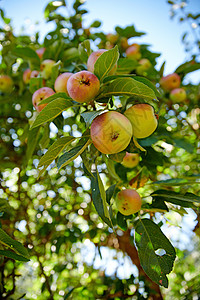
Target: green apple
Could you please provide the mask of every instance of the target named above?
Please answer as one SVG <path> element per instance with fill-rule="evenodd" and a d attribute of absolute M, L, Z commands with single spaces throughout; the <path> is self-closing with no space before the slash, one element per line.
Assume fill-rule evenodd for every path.
<path fill-rule="evenodd" d="M 142 59 L 138 62 L 139 64 L 136 68 L 136 73 L 139 75 L 145 75 L 147 71 L 151 68 L 152 64 L 151 63 L 148 59 L 144 58 Z"/>
<path fill-rule="evenodd" d="M 117 210 L 122 214 L 125 215 L 130 215 L 140 211 L 142 203 L 141 198 L 137 191 L 136 191 L 132 189 L 124 189 L 117 194 L 115 203 L 116 205 Z"/>
<path fill-rule="evenodd" d="M 154 112 L 154 110 L 152 106 L 144 103 L 145 104 L 137 104 L 132 106 L 126 110 L 124 114 L 130 121 L 132 125 L 133 135 L 134 137 L 139 138 L 144 138 L 149 136 L 156 130 L 158 122 Z"/>
<path fill-rule="evenodd" d="M 52 72 L 52 68 L 56 62 L 55 61 L 50 59 L 45 59 L 47 60 L 43 60 L 40 66 L 41 72 L 42 77 L 45 79 L 49 79 L 51 76 Z"/>
<path fill-rule="evenodd" d="M 114 111 L 108 111 L 101 114 L 94 119 L 91 125 L 91 131 L 90 129 L 91 138 L 95 147 L 101 152 L 105 154 L 112 154 L 117 153 L 124 150 L 129 144 L 132 136 L 132 126 L 129 120 L 122 114 L 118 112 Z"/>
<path fill-rule="evenodd" d="M 178 103 L 180 103 L 185 101 L 187 97 L 186 92 L 183 88 L 175 88 L 177 89 L 173 89 L 170 93 L 170 98 L 173 102 Z"/>
<path fill-rule="evenodd" d="M 0 75 L 0 91 L 4 93 L 11 93 L 12 90 L 14 85 L 13 82 L 12 78 L 10 76 L 6 75 Z"/>
<path fill-rule="evenodd" d="M 137 43 L 133 43 L 135 44 L 130 45 L 126 50 L 125 52 L 127 57 L 134 60 L 139 60 L 141 57 L 140 49 L 140 45 L 137 44 Z"/>
<path fill-rule="evenodd" d="M 67 82 L 67 90 L 70 97 L 74 100 L 80 103 L 88 102 L 96 97 L 99 91 L 100 87 L 100 83 L 98 78 L 92 73 L 88 71 L 80 71 L 70 76 Z"/>

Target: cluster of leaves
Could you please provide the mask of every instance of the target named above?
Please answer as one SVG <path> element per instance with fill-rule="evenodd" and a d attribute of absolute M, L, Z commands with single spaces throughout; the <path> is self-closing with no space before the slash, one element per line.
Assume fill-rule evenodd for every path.
<path fill-rule="evenodd" d="M 176 212 L 181 217 L 191 208 L 198 216 L 200 199 L 197 195 L 200 175 L 196 164 L 199 138 L 198 125 L 199 111 L 198 107 L 199 95 L 198 87 L 191 84 L 184 86 L 184 76 L 200 67 L 193 59 L 185 63 L 174 71 L 181 76 L 182 83 L 187 93 L 187 100 L 180 104 L 173 103 L 168 96 L 158 85 L 164 71 L 164 63 L 160 70 L 156 70 L 156 59 L 160 54 L 150 52 L 147 45 L 141 45 L 141 56 L 150 60 L 153 68 L 142 76 L 136 75 L 137 61 L 128 59 L 125 55 L 124 41 L 128 41 L 144 34 L 136 31 L 133 25 L 125 28 L 115 27 L 116 40 L 111 44 L 107 35 L 96 30 L 101 24 L 98 20 L 88 28 L 82 28 L 82 17 L 86 12 L 81 1 L 76 0 L 73 5 L 73 14 L 67 17 L 58 13 L 60 8 L 66 9 L 66 3 L 62 0 L 59 8 L 50 1 L 45 10 L 46 22 L 55 22 L 55 30 L 47 34 L 41 46 L 37 33 L 34 41 L 28 36 L 14 36 L 9 18 L 1 10 L 1 17 L 7 26 L 3 29 L 1 73 L 10 75 L 14 82 L 14 88 L 11 94 L 1 94 L 1 151 L 1 200 L 0 204 L 2 228 L 0 232 L 2 281 L 1 292 L 3 299 L 14 299 L 26 293 L 28 298 L 37 295 L 37 299 L 56 299 L 67 298 L 73 295 L 74 299 L 118 298 L 147 297 L 154 295 L 161 295 L 160 286 L 168 287 L 167 276 L 172 270 L 176 254 L 173 246 L 163 231 L 168 224 L 167 213 Z M 100 154 L 90 142 L 89 128 L 92 121 L 103 109 L 117 110 L 123 113 L 127 104 L 144 103 L 152 104 L 159 115 L 159 125 L 155 133 L 149 137 L 131 143 L 126 150 L 140 153 L 141 161 L 137 167 L 129 170 L 120 164 L 124 153 L 110 156 Z M 22 76 L 25 68 L 39 70 L 40 60 L 35 50 L 41 47 L 46 48 L 43 58 L 53 59 L 57 62 L 52 77 L 46 81 L 46 86 L 52 87 L 58 74 L 66 71 L 75 72 L 86 69 L 87 59 L 91 52 L 91 45 L 110 49 L 102 55 L 95 65 L 95 73 L 101 83 L 101 91 L 93 103 L 78 105 L 63 93 L 57 93 L 42 102 L 48 105 L 38 114 L 33 110 L 31 98 L 34 91 L 43 86 L 42 78 L 32 78 L 28 86 L 23 83 Z M 120 251 L 129 256 L 138 270 L 138 274 L 122 280 L 115 269 L 112 276 L 95 268 L 95 261 L 103 254 L 103 247 L 114 249 L 116 257 Z M 136 187 L 143 198 L 143 204 L 140 213 L 126 217 L 115 210 L 114 201 L 116 194 L 121 187 Z M 82 253 L 92 245 L 96 248 L 91 251 L 94 261 L 89 263 Z M 116 75 L 107 76 L 115 63 L 119 64 Z M 34 271 L 34 276 L 42 278 L 28 285 L 28 278 Z M 17 280 L 18 272 L 22 276 Z M 26 278 L 27 285 L 22 284 Z"/>

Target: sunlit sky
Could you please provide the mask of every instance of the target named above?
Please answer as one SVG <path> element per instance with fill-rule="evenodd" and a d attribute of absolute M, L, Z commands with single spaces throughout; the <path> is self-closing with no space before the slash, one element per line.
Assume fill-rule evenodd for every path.
<path fill-rule="evenodd" d="M 166 60 L 165 75 L 173 71 L 182 63 L 187 59 L 187 55 L 181 42 L 181 37 L 183 33 L 189 29 L 189 25 L 185 23 L 179 23 L 176 19 L 170 20 L 170 6 L 166 0 L 155 0 L 151 1 L 147 0 L 123 0 L 103 0 L 99 1 L 91 0 L 86 0 L 84 6 L 89 12 L 85 17 L 84 27 L 88 26 L 96 19 L 102 21 L 102 25 L 100 29 L 106 33 L 113 32 L 116 25 L 123 27 L 134 24 L 138 31 L 146 32 L 146 35 L 141 38 L 135 38 L 136 42 L 151 45 L 150 50 L 155 52 L 162 53 L 161 57 L 157 59 L 158 67 Z M 53 23 L 45 23 L 43 16 L 43 11 L 49 0 L 0 0 L 0 6 L 5 12 L 7 17 L 11 17 L 15 33 L 20 33 L 23 26 L 27 33 L 31 34 L 37 31 L 41 31 L 41 42 L 46 33 L 54 28 Z M 187 12 L 198 13 L 200 10 L 199 0 L 188 0 Z M 192 78 L 195 83 L 199 83 L 199 72 L 194 72 Z M 66 0 L 68 7 L 66 11 L 66 16 L 71 10 L 71 6 L 72 0 Z"/>

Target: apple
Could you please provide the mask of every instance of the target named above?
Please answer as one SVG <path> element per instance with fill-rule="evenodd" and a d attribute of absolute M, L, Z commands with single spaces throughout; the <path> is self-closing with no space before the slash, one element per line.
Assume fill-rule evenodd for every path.
<path fill-rule="evenodd" d="M 122 49 L 125 50 L 129 47 L 128 40 L 126 37 L 121 37 L 119 42 Z"/>
<path fill-rule="evenodd" d="M 25 84 L 28 84 L 30 81 L 31 71 L 29 67 L 28 69 L 26 69 L 23 73 L 23 80 Z"/>
<path fill-rule="evenodd" d="M 56 92 L 63 92 L 67 93 L 68 96 L 67 87 L 67 83 L 70 76 L 74 74 L 73 73 L 67 72 L 60 74 L 56 79 L 54 84 L 54 88 Z"/>
<path fill-rule="evenodd" d="M 141 57 L 140 49 L 140 45 L 139 45 L 135 43 L 131 45 L 126 49 L 126 51 L 125 52 L 127 57 L 134 60 L 139 60 Z"/>
<path fill-rule="evenodd" d="M 144 58 L 142 59 L 138 62 L 139 64 L 136 68 L 136 73 L 139 75 L 145 75 L 146 71 L 147 71 L 151 68 L 152 64 L 151 63 L 148 59 Z"/>
<path fill-rule="evenodd" d="M 7 75 L 0 75 L 0 91 L 4 93 L 10 93 L 12 91 L 13 87 L 14 83 L 13 85 L 13 81 L 11 77 Z"/>
<path fill-rule="evenodd" d="M 43 87 L 39 89 L 34 92 L 32 96 L 32 101 L 33 105 L 39 113 L 47 104 L 47 103 L 40 105 L 39 104 L 41 101 L 49 97 L 54 94 L 56 93 L 51 88 L 47 87 Z"/>
<path fill-rule="evenodd" d="M 180 87 L 181 79 L 179 75 L 175 73 L 173 73 L 166 76 L 163 76 L 160 80 L 160 86 L 164 89 L 162 90 L 169 91 L 170 91 L 176 88 L 179 88 Z"/>
<path fill-rule="evenodd" d="M 51 76 L 52 72 L 52 68 L 55 63 L 56 63 L 55 61 L 50 59 L 45 59 L 47 60 L 43 60 L 40 67 L 41 70 L 41 74 L 44 79 L 49 79 Z"/>
<path fill-rule="evenodd" d="M 87 67 L 88 71 L 92 72 L 93 74 L 94 72 L 94 65 L 99 57 L 105 52 L 109 50 L 106 49 L 99 49 L 99 50 L 92 52 L 89 57 L 87 63 Z M 115 74 L 117 67 L 117 62 L 113 67 L 108 74 L 111 75 Z"/>
<path fill-rule="evenodd" d="M 187 97 L 186 92 L 183 88 L 175 88 L 177 89 L 173 89 L 170 93 L 170 98 L 173 102 L 178 103 L 185 101 Z"/>
<path fill-rule="evenodd" d="M 100 83 L 98 78 L 92 73 L 88 71 L 80 71 L 70 76 L 67 82 L 67 90 L 70 97 L 74 100 L 80 103 L 88 102 L 93 99 L 94 99 L 97 94 L 98 94 L 100 87 Z"/>
<path fill-rule="evenodd" d="M 142 203 L 141 198 L 137 191 L 136 191 L 133 189 L 124 189 L 117 194 L 116 199 L 116 207 L 120 213 L 127 216 L 135 213 L 139 211 L 141 208 Z"/>
<path fill-rule="evenodd" d="M 37 48 L 36 52 L 38 55 L 41 60 L 42 58 L 42 57 L 46 49 L 46 48 L 43 47 L 38 49 Z"/>
<path fill-rule="evenodd" d="M 118 40 L 119 37 L 118 34 L 116 34 L 108 33 L 106 36 L 107 41 L 111 43 L 111 44 L 115 44 Z"/>
<path fill-rule="evenodd" d="M 118 112 L 114 111 L 108 111 L 101 114 L 94 119 L 91 125 L 91 131 L 90 129 L 91 138 L 95 147 L 101 152 L 105 154 L 112 154 L 117 153 L 123 150 L 127 147 L 130 142 L 132 135 L 132 126 L 129 120 L 122 114 Z"/>
<path fill-rule="evenodd" d="M 33 70 L 30 75 L 30 78 L 37 78 L 40 72 L 36 70 Z"/>
<path fill-rule="evenodd" d="M 122 162 L 121 163 L 124 167 L 129 168 L 133 168 L 138 165 L 139 161 L 140 161 L 140 157 L 138 153 L 132 153 L 126 152 L 126 155 L 124 157 Z"/>
<path fill-rule="evenodd" d="M 132 106 L 126 110 L 124 114 L 130 121 L 132 125 L 133 135 L 134 137 L 139 138 L 144 138 L 149 136 L 156 130 L 158 122 L 156 117 L 154 113 L 154 110 L 152 106 L 144 103 L 145 104 L 137 104 Z"/>

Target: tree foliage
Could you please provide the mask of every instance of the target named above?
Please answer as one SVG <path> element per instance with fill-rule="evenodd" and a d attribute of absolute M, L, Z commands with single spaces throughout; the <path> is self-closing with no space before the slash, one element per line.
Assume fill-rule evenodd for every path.
<path fill-rule="evenodd" d="M 170 98 L 170 92 L 163 89 L 160 81 L 164 73 L 164 64 L 159 70 L 156 65 L 156 59 L 161 54 L 151 52 L 148 45 L 139 44 L 139 38 L 145 33 L 136 31 L 134 24 L 123 28 L 116 26 L 114 34 L 106 34 L 100 31 L 101 21 L 95 21 L 87 29 L 83 25 L 84 16 L 87 12 L 81 0 L 76 0 L 73 4 L 73 14 L 66 16 L 67 3 L 63 0 L 56 7 L 55 2 L 49 2 L 44 11 L 45 22 L 53 22 L 56 28 L 47 34 L 42 43 L 38 33 L 33 37 L 26 35 L 15 36 L 10 21 L 1 9 L 1 18 L 5 25 L 1 28 L 2 42 L 0 73 L 13 79 L 12 89 L 2 90 L 0 95 L 1 111 L 0 127 L 1 133 L 1 154 L 0 219 L 1 223 L 0 236 L 1 298 L 7 299 L 162 299 L 169 285 L 171 294 L 177 297 L 177 288 L 167 280 L 175 275 L 180 290 L 182 278 L 188 279 L 189 293 L 186 288 L 181 293 L 187 295 L 198 295 L 199 280 L 191 266 L 192 254 L 184 262 L 185 267 L 181 270 L 180 265 L 185 255 L 173 234 L 174 227 L 181 234 L 185 216 L 196 216 L 196 225 L 191 234 L 195 242 L 199 240 L 199 209 L 200 205 L 199 186 L 199 98 L 199 86 L 184 81 L 186 75 L 200 68 L 196 55 L 173 71 L 180 76 L 181 86 L 186 92 L 186 99 L 178 103 Z M 101 113 L 108 110 L 124 113 L 127 107 L 144 102 L 154 107 L 158 120 L 158 127 L 152 135 L 142 139 L 133 138 L 124 151 L 109 155 L 100 153 L 93 144 L 90 135 L 90 126 L 94 119 Z M 99 94 L 89 103 L 78 103 L 62 92 L 58 92 L 44 100 L 39 104 L 48 104 L 39 112 L 33 108 L 32 96 L 35 91 L 44 86 L 54 89 L 54 83 L 59 74 L 66 72 L 76 73 L 82 70 L 87 70 L 87 61 L 90 54 L 99 48 L 108 49 L 95 64 L 94 72 L 101 84 Z M 116 210 L 115 201 L 117 193 L 124 188 L 135 188 L 142 198 L 142 206 L 140 211 L 132 215 L 125 216 Z M 150 68 L 141 70 L 139 60 L 127 57 L 125 50 L 137 41 L 139 45 L 141 58 L 150 60 Z M 140 163 L 134 168 L 123 167 L 122 162 L 126 152 L 139 153 Z M 50 59 L 55 61 L 50 78 L 42 78 L 41 64 L 44 59 Z M 38 71 L 38 75 L 25 82 L 22 76 L 27 69 Z M 185 268 L 189 266 L 192 275 L 184 277 Z M 42 58 L 37 53 L 37 49 L 45 48 Z M 116 63 L 117 69 L 114 75 L 109 74 Z"/>

